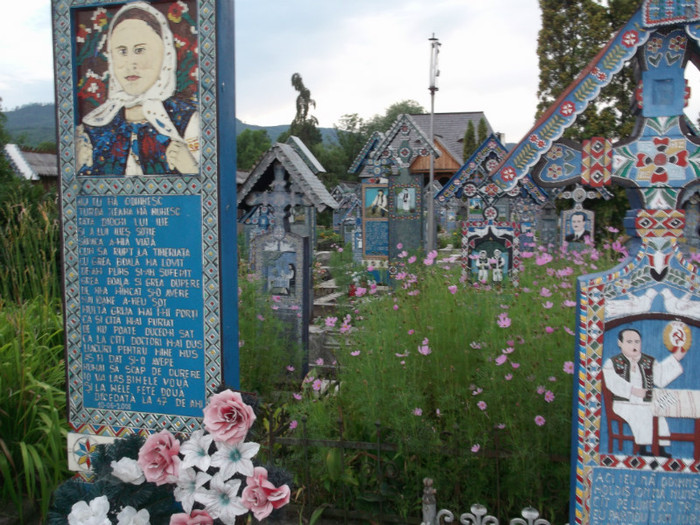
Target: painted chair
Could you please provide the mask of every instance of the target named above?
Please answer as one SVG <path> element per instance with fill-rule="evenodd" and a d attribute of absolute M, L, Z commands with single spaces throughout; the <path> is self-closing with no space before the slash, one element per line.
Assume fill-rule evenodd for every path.
<path fill-rule="evenodd" d="M 613 402 L 613 393 L 606 387 L 604 376 L 601 379 L 603 400 L 605 409 L 608 438 L 608 450 L 612 455 L 614 448 L 614 442 L 618 441 L 618 451 L 623 451 L 623 441 L 629 441 L 633 443 L 633 454 L 639 454 L 639 446 L 634 441 L 633 435 L 624 433 L 626 421 L 614 412 L 612 408 Z M 616 431 L 612 430 L 616 427 Z"/>

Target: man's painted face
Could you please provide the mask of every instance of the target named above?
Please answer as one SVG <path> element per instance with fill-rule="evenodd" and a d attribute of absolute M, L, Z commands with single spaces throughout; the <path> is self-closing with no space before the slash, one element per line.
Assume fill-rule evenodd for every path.
<path fill-rule="evenodd" d="M 634 362 L 640 361 L 641 353 L 641 338 L 639 334 L 632 330 L 624 330 L 622 334 L 622 341 L 618 340 L 618 346 L 625 357 Z"/>
<path fill-rule="evenodd" d="M 584 217 L 580 215 L 573 215 L 571 218 L 571 222 L 573 230 L 578 233 L 584 231 L 585 221 Z"/>
<path fill-rule="evenodd" d="M 164 45 L 162 39 L 145 21 L 130 19 L 119 23 L 113 30 L 110 42 L 110 53 L 113 64 L 113 70 L 119 83 L 128 95 L 139 95 L 144 93 L 155 84 L 160 74 L 164 56 Z"/>

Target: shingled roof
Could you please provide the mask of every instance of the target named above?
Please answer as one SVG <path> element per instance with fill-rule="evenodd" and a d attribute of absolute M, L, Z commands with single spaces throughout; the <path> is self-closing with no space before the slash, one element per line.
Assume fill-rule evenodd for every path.
<path fill-rule="evenodd" d="M 470 120 L 473 124 L 476 133 L 480 120 L 484 118 L 487 128 L 487 135 L 493 134 L 493 131 L 489 122 L 484 113 L 478 112 L 435 113 L 433 124 L 435 139 L 440 142 L 459 164 L 464 163 L 463 152 L 463 139 Z M 411 117 L 415 124 L 421 128 L 427 136 L 430 132 L 430 114 L 412 114 Z"/>
<path fill-rule="evenodd" d="M 291 144 L 276 143 L 264 154 L 258 163 L 252 170 L 242 187 L 238 191 L 237 200 L 239 207 L 250 193 L 256 191 L 265 191 L 271 184 L 274 177 L 272 165 L 276 161 L 280 162 L 296 187 L 319 211 L 323 211 L 327 206 L 335 210 L 339 205 L 315 174 L 326 171 L 306 147 L 302 157 L 299 150 L 299 143 L 298 139 Z"/>
<path fill-rule="evenodd" d="M 39 181 L 43 178 L 58 178 L 58 163 L 56 154 L 48 153 L 41 153 L 22 151 L 17 144 L 6 144 L 4 148 L 4 152 L 10 163 L 14 171 L 20 176 L 29 181 Z"/>

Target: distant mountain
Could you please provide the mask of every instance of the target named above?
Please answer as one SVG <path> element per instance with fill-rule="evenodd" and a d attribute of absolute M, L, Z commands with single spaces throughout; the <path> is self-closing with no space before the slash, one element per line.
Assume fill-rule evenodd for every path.
<path fill-rule="evenodd" d="M 44 142 L 56 142 L 55 104 L 40 104 L 36 103 L 25 105 L 13 110 L 4 112 L 6 117 L 5 130 L 10 134 L 12 141 L 32 146 L 36 146 Z M 289 128 L 289 125 L 263 126 L 248 124 L 236 119 L 236 133 L 239 134 L 246 129 L 257 130 L 261 129 L 266 131 L 272 142 L 275 142 L 278 137 Z M 335 128 L 320 128 L 325 143 L 334 140 L 336 136 Z"/>

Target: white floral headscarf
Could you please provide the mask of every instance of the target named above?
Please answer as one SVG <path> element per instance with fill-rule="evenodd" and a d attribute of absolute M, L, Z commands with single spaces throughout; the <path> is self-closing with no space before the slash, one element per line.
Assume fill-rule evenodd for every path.
<path fill-rule="evenodd" d="M 148 13 L 159 23 L 161 35 L 164 47 L 164 56 L 160 73 L 156 82 L 146 92 L 136 95 L 130 95 L 126 93 L 116 78 L 113 67 L 113 60 L 109 59 L 109 84 L 108 98 L 106 102 L 86 115 L 83 119 L 83 123 L 92 126 L 104 126 L 110 123 L 122 107 L 129 108 L 142 105 L 145 118 L 162 134 L 179 141 L 183 140 L 167 113 L 162 102 L 174 94 L 176 87 L 176 79 L 177 59 L 173 36 L 166 19 L 161 12 L 145 2 L 139 1 L 124 5 L 111 20 L 108 36 L 108 45 L 111 40 L 113 31 L 125 12 L 135 9 L 139 9 Z"/>

